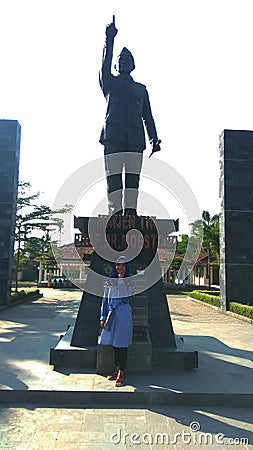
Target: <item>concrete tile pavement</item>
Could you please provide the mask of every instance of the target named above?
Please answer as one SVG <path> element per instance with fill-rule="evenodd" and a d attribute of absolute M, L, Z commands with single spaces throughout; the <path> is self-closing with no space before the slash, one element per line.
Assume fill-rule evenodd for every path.
<path fill-rule="evenodd" d="M 199 352 L 199 369 L 193 372 L 177 371 L 154 372 L 149 376 L 127 376 L 127 385 L 122 388 L 115 388 L 113 383 L 91 371 L 63 370 L 57 373 L 48 364 L 50 347 L 55 345 L 59 337 L 75 320 L 81 296 L 79 291 L 59 291 L 45 289 L 43 299 L 0 312 L 0 354 L 1 358 L 0 395 L 6 390 L 13 395 L 11 405 L 4 403 L 0 409 L 0 449 L 53 449 L 69 450 L 94 449 L 164 449 L 201 448 L 212 448 L 253 448 L 253 409 L 246 407 L 245 399 L 253 392 L 252 379 L 252 324 L 230 317 L 186 297 L 169 297 L 170 310 L 175 333 L 183 338 L 186 345 L 194 346 Z M 197 394 L 195 406 L 159 405 L 159 395 L 156 403 L 132 405 L 124 402 L 124 394 L 147 394 L 163 392 L 189 394 L 192 402 L 193 395 Z M 40 390 L 35 402 L 14 403 L 20 393 L 33 393 L 35 389 Z M 237 393 L 238 404 L 245 407 L 224 407 L 224 401 Z M 92 397 L 81 397 L 87 393 L 101 394 L 100 405 L 83 401 Z M 60 391 L 64 394 L 59 405 L 53 403 L 54 395 Z M 216 395 L 214 404 L 205 406 L 209 393 Z M 45 390 L 52 400 L 43 403 Z M 223 440 L 217 441 L 217 433 L 224 434 Z M 68 405 L 63 403 L 68 393 Z M 188 401 L 185 395 L 181 401 Z M 113 407 L 117 398 L 118 405 Z"/>
<path fill-rule="evenodd" d="M 77 314 L 81 297 L 81 292 L 77 290 L 65 290 L 43 289 L 44 297 L 36 301 L 17 306 L 0 312 L 0 355 L 1 359 L 0 388 L 0 402 L 4 390 L 22 391 L 45 390 L 53 391 L 102 392 L 157 393 L 162 392 L 192 394 L 242 394 L 253 397 L 252 371 L 253 365 L 253 352 L 252 335 L 253 325 L 210 308 L 185 296 L 168 296 L 173 326 L 176 335 L 183 338 L 182 346 L 188 346 L 199 351 L 199 368 L 193 372 L 168 370 L 154 371 L 150 376 L 132 375 L 127 376 L 127 384 L 121 388 L 115 388 L 114 383 L 107 381 L 105 377 L 96 374 L 94 370 L 71 370 L 65 369 L 54 371 L 49 364 L 49 349 L 55 346 L 61 334 L 65 332 L 68 325 L 73 325 Z"/>
<path fill-rule="evenodd" d="M 249 449 L 253 447 L 253 437 L 252 410 L 244 409 L 234 409 L 218 407 L 207 408 L 168 406 L 154 406 L 148 409 L 138 408 L 126 408 L 124 404 L 119 410 L 106 405 L 102 408 L 78 408 L 69 406 L 59 408 L 25 405 L 21 408 L 0 408 L 0 449 L 31 450 L 68 450 L 133 449 L 133 448 L 154 450 L 195 448 L 230 448 Z"/>

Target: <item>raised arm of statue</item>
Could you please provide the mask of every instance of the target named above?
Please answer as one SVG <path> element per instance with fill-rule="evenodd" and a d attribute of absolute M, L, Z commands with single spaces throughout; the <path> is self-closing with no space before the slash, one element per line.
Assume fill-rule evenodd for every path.
<path fill-rule="evenodd" d="M 113 41 L 114 37 L 117 35 L 118 31 L 115 25 L 115 15 L 113 15 L 113 18 L 112 23 L 108 24 L 106 27 L 106 36 L 107 40 L 109 40 Z"/>
<path fill-rule="evenodd" d="M 100 85 L 102 89 L 105 96 L 107 94 L 110 82 L 110 79 L 112 75 L 111 72 L 111 67 L 113 55 L 113 49 L 114 39 L 117 34 L 118 30 L 116 29 L 115 22 L 115 17 L 113 14 L 113 19 L 112 23 L 108 24 L 106 27 L 106 40 L 103 52 L 102 68 L 101 68 L 99 80 L 100 81 Z"/>

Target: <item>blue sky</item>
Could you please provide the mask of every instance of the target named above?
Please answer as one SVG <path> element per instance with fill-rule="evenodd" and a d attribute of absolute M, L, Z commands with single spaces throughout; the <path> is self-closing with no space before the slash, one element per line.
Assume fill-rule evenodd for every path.
<path fill-rule="evenodd" d="M 22 126 L 20 179 L 30 181 L 34 189 L 44 192 L 42 200 L 51 206 L 65 181 L 80 167 L 103 155 L 103 147 L 98 143 L 106 106 L 98 81 L 98 77 L 104 41 L 105 27 L 115 13 L 118 32 L 115 42 L 115 57 L 125 45 L 131 50 L 135 58 L 136 68 L 132 75 L 135 80 L 147 85 L 159 137 L 162 141 L 162 150 L 156 157 L 174 168 L 185 179 L 198 201 L 200 210 L 206 209 L 214 214 L 219 212 L 219 136 L 223 128 L 253 130 L 252 115 L 253 94 L 252 85 L 252 2 L 248 0 L 235 1 L 231 0 L 190 0 L 124 1 L 44 0 L 0 1 L 1 80 L 0 87 L 0 119 L 17 119 Z M 101 183 L 101 190 L 97 185 L 96 196 L 105 196 L 105 184 Z M 91 191 L 86 203 L 89 214 L 88 202 L 95 202 Z M 146 183 L 144 189 L 153 191 L 153 185 Z"/>

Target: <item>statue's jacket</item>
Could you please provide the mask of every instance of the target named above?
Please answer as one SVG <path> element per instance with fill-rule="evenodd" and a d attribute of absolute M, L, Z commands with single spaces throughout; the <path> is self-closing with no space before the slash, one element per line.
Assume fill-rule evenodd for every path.
<path fill-rule="evenodd" d="M 100 85 L 107 102 L 107 110 L 104 124 L 99 141 L 104 145 L 111 142 L 115 142 L 126 143 L 136 147 L 137 152 L 146 149 L 144 126 L 145 125 L 150 141 L 157 142 L 157 134 L 155 125 L 151 110 L 148 93 L 146 88 L 143 84 L 135 82 L 130 75 L 121 75 L 115 76 L 111 74 L 111 67 L 113 46 L 113 42 L 107 41 L 104 50 L 103 60 L 100 75 Z"/>

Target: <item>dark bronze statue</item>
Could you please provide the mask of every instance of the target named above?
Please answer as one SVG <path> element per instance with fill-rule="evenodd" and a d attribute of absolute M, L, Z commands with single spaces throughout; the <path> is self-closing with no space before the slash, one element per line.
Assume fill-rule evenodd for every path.
<path fill-rule="evenodd" d="M 111 73 L 114 39 L 118 31 L 115 25 L 115 16 L 113 16 L 113 22 L 106 27 L 106 39 L 103 56 L 102 68 L 100 72 L 100 85 L 107 102 L 107 109 L 105 121 L 100 138 L 100 143 L 104 145 L 105 167 L 106 172 L 109 214 L 136 215 L 139 181 L 144 151 L 146 147 L 145 139 L 144 122 L 152 148 L 151 155 L 160 150 L 160 141 L 157 136 L 156 128 L 152 114 L 147 90 L 145 86 L 134 81 L 130 74 L 135 67 L 134 59 L 130 51 L 125 46 L 121 51 L 115 67 L 119 73 L 116 77 Z M 125 169 L 125 189 L 123 202 L 123 186 L 122 173 Z"/>

